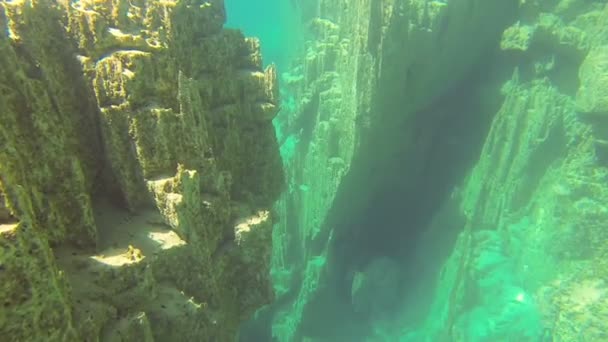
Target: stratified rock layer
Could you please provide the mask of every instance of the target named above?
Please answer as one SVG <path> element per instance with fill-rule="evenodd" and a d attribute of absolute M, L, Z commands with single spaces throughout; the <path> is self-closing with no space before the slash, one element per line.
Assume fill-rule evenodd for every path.
<path fill-rule="evenodd" d="M 400 175 L 401 169 L 395 168 L 396 155 L 415 146 L 429 150 L 433 143 L 431 134 L 425 137 L 416 121 L 416 113 L 424 109 L 467 74 L 497 39 L 516 6 L 509 2 L 468 0 L 450 3 L 435 1 L 322 1 L 300 2 L 303 9 L 310 9 L 307 20 L 313 40 L 307 43 L 303 58 L 296 62 L 296 67 L 283 76 L 282 85 L 286 90 L 282 112 L 276 120 L 290 189 L 280 202 L 278 208 L 284 218 L 275 229 L 273 268 L 276 291 L 280 298 L 275 306 L 273 335 L 281 341 L 293 341 L 324 329 L 307 321 L 330 325 L 331 316 L 339 315 L 338 304 L 332 305 L 334 299 L 318 295 L 334 281 L 328 279 L 343 271 L 332 259 L 334 241 L 351 241 L 355 233 L 347 227 L 348 216 L 364 210 L 373 200 L 374 191 L 388 179 L 401 178 L 401 188 L 410 187 L 422 171 L 424 153 L 408 157 L 409 170 Z M 346 318 L 335 328 L 357 324 Z M 321 310 L 312 303 L 315 299 L 326 304 Z M 309 325 L 308 331 L 302 331 L 304 325 Z"/>
<path fill-rule="evenodd" d="M 274 297 L 269 280 L 272 217 L 267 210 L 280 193 L 283 181 L 280 158 L 271 120 L 277 112 L 278 92 L 274 66 L 263 70 L 257 39 L 245 39 L 240 32 L 221 29 L 225 18 L 223 1 L 22 1 L 2 2 L 0 11 L 0 95 L 0 304 L 0 335 L 15 341 L 82 341 L 86 340 L 173 341 L 233 341 L 239 323 Z"/>
<path fill-rule="evenodd" d="M 604 257 L 608 249 L 605 225 L 608 211 L 604 205 L 608 196 L 606 159 L 605 92 L 600 85 L 605 77 L 605 34 L 608 6 L 604 4 L 563 1 L 556 5 L 549 1 L 522 4 L 522 21 L 505 32 L 523 24 L 532 28 L 529 46 L 521 51 L 516 66 L 502 88 L 504 99 L 494 119 L 479 159 L 462 186 L 462 198 L 456 202 L 466 219 L 464 230 L 459 236 L 453 251 L 443 268 L 434 297 L 432 309 L 424 329 L 417 329 L 408 336 L 413 341 L 428 335 L 455 341 L 504 340 L 600 341 L 605 339 L 607 317 L 606 282 L 608 267 Z M 514 46 L 505 42 L 506 34 L 500 47 L 509 50 Z"/>
<path fill-rule="evenodd" d="M 606 176 L 608 137 L 606 127 L 606 35 L 608 9 L 605 2 L 576 0 L 452 1 L 318 1 L 299 2 L 313 36 L 299 61 L 282 79 L 286 97 L 276 121 L 290 189 L 276 207 L 285 217 L 274 230 L 273 274 L 278 300 L 267 312 L 272 321 L 272 336 L 281 341 L 359 341 L 508 341 L 600 341 L 606 338 L 606 235 Z M 400 294 L 393 297 L 401 308 L 388 314 L 372 307 L 375 283 L 365 283 L 368 268 L 387 257 L 399 262 Z M 449 151 L 472 150 L 472 160 L 460 161 Z M 441 171 L 462 168 L 462 174 Z M 475 133 L 484 141 L 473 145 Z M 396 291 L 390 280 L 385 290 Z"/>

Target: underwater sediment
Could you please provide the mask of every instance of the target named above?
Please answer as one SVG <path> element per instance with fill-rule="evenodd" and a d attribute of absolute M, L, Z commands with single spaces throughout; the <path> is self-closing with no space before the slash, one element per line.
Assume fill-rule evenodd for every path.
<path fill-rule="evenodd" d="M 241 321 L 273 298 L 268 269 L 271 251 L 272 204 L 282 190 L 283 174 L 278 147 L 271 121 L 279 109 L 275 67 L 262 68 L 258 39 L 246 38 L 238 31 L 223 29 L 225 14 L 223 1 L 153 1 L 137 0 L 95 1 L 1 1 L 0 7 L 0 228 L 0 340 L 22 341 L 233 341 Z"/>

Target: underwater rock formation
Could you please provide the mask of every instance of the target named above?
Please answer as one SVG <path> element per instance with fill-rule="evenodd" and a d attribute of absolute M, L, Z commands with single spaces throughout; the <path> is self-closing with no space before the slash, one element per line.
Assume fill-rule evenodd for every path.
<path fill-rule="evenodd" d="M 589 51 L 580 68 L 579 77 L 581 83 L 576 98 L 577 110 L 584 113 L 595 113 L 597 114 L 608 113 L 608 45 L 602 45 L 600 46 L 595 46 Z"/>
<path fill-rule="evenodd" d="M 222 29 L 225 18 L 223 0 L 143 1 L 45 1 L 25 0 L 0 3 L 0 231 L 0 335 L 13 341 L 233 341 L 240 322 L 273 297 L 269 276 L 272 216 L 268 210 L 283 188 L 283 173 L 272 121 L 278 110 L 278 90 L 275 67 L 263 68 L 257 39 L 245 38 L 239 31 Z"/>
<path fill-rule="evenodd" d="M 432 148 L 432 140 L 423 141 L 423 134 L 415 134 L 425 124 L 424 133 L 434 128 L 426 125 L 436 119 L 429 115 L 426 122 L 416 123 L 415 113 L 428 107 L 433 101 L 463 78 L 499 36 L 509 16 L 517 6 L 501 1 L 460 1 L 449 5 L 442 2 L 412 1 L 318 1 L 316 13 L 307 19 L 314 39 L 308 42 L 304 57 L 295 68 L 284 75 L 282 85 L 286 92 L 282 112 L 276 120 L 290 190 L 277 205 L 283 217 L 275 230 L 273 270 L 276 291 L 279 298 L 274 317 L 273 333 L 280 341 L 290 341 L 325 328 L 314 327 L 303 333 L 307 316 L 316 322 L 329 321 L 332 315 L 343 314 L 330 309 L 341 306 L 333 298 L 319 295 L 328 284 L 343 283 L 340 287 L 350 292 L 351 282 L 348 275 L 363 270 L 373 259 L 360 243 L 372 246 L 385 235 L 378 230 L 367 233 L 354 228 L 356 219 L 349 214 L 365 211 L 372 204 L 374 193 L 389 180 L 402 179 L 394 188 L 407 188 L 423 170 L 425 150 Z M 338 245 L 345 245 L 351 254 L 349 264 L 341 264 Z M 422 151 L 416 155 L 411 153 L 409 162 L 394 155 L 406 156 L 416 144 Z M 315 297 L 323 297 L 317 302 L 333 303 L 322 306 L 327 310 L 313 310 Z M 411 165 L 410 170 L 398 175 L 402 170 L 394 165 L 399 162 Z M 476 40 L 469 39 L 475 33 Z"/>
<path fill-rule="evenodd" d="M 540 341 L 605 341 L 607 275 L 605 235 L 608 151 L 606 123 L 606 35 L 608 7 L 604 1 L 565 0 L 491 1 L 460 0 L 448 1 L 401 0 L 371 1 L 317 1 L 302 2 L 311 38 L 293 69 L 282 75 L 283 110 L 275 120 L 289 187 L 276 207 L 282 219 L 275 227 L 272 271 L 277 299 L 258 319 L 270 325 L 265 333 L 281 341 Z M 386 258 L 399 264 L 399 309 L 389 317 L 370 319 L 369 299 L 359 293 L 366 269 Z"/>
<path fill-rule="evenodd" d="M 547 0 L 522 5 L 521 11 L 527 15 L 520 22 L 534 29 L 528 49 L 514 56 L 511 75 L 502 88 L 504 99 L 494 119 L 479 159 L 462 186 L 460 204 L 467 223 L 443 269 L 425 329 L 416 331 L 417 336 L 448 336 L 454 341 L 507 340 L 601 341 L 606 338 L 606 278 L 608 270 L 604 256 L 608 248 L 605 227 L 608 212 L 604 206 L 608 195 L 605 179 L 608 175 L 605 158 L 605 121 L 595 119 L 605 98 L 594 87 L 605 77 L 604 60 L 598 57 L 606 43 L 605 23 L 608 18 L 608 4 L 564 0 L 556 5 Z M 595 75 L 590 77 L 589 68 L 595 68 Z"/>

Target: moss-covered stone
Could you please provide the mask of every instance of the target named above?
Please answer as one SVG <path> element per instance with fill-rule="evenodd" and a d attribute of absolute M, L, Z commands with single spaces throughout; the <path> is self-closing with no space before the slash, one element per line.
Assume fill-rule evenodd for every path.
<path fill-rule="evenodd" d="M 584 113 L 595 113 L 604 114 L 608 113 L 608 44 L 592 48 L 582 63 L 579 73 L 580 85 L 576 97 L 577 109 Z"/>
<path fill-rule="evenodd" d="M 258 40 L 244 38 L 240 32 L 221 28 L 225 18 L 223 1 L 37 1 L 31 0 L 0 3 L 0 117 L 0 244 L 0 272 L 4 280 L 0 289 L 0 302 L 10 309 L 0 313 L 0 334 L 12 340 L 75 341 L 79 340 L 204 341 L 228 341 L 234 339 L 239 323 L 256 309 L 272 299 L 268 268 L 271 223 L 264 224 L 263 234 L 247 243 L 235 243 L 235 221 L 268 208 L 281 192 L 283 178 L 277 144 L 271 121 L 278 109 L 276 71 L 272 67 L 262 71 Z"/>
<path fill-rule="evenodd" d="M 6 336 L 14 340 L 35 340 L 43 338 L 49 340 L 56 341 L 77 340 L 78 333 L 73 325 L 71 309 L 71 302 L 69 286 L 63 272 L 58 269 L 48 242 L 43 233 L 38 229 L 38 225 L 32 221 L 32 217 L 27 215 L 21 217 L 21 223 L 0 224 L 0 275 L 2 279 L 0 287 L 0 297 L 3 309 L 0 313 L 0 331 Z M 25 200 L 21 203 L 27 206 L 27 193 L 23 192 L 18 196 Z M 27 211 L 31 213 L 32 209 L 30 206 Z"/>
<path fill-rule="evenodd" d="M 4 3 L 1 10 L 10 16 L 8 24 L 15 35 L 12 40 L 4 34 L 0 39 L 2 65 L 10 66 L 0 71 L 0 86 L 3 90 L 0 100 L 2 104 L 2 150 L 0 154 L 0 168 L 7 201 L 16 217 L 22 217 L 24 210 L 13 195 L 16 186 L 23 187 L 29 194 L 37 217 L 42 221 L 46 235 L 54 242 L 66 239 L 91 244 L 96 240 L 96 232 L 89 203 L 92 187 L 98 171 L 94 166 L 99 163 L 99 143 L 94 118 L 95 109 L 75 60 L 69 52 L 74 50 L 66 37 L 58 19 L 60 13 L 46 2 L 37 7 L 29 3 Z"/>

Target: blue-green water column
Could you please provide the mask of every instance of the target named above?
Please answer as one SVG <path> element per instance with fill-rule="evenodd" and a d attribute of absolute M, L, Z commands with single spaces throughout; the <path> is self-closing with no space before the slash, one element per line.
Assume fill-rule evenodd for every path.
<path fill-rule="evenodd" d="M 227 22 L 226 27 L 241 29 L 246 36 L 257 36 L 261 41 L 264 64 L 267 65 L 274 62 L 279 68 L 279 72 L 285 71 L 288 66 L 288 61 L 301 44 L 300 34 L 301 26 L 297 12 L 292 0 L 224 0 L 227 13 Z"/>

